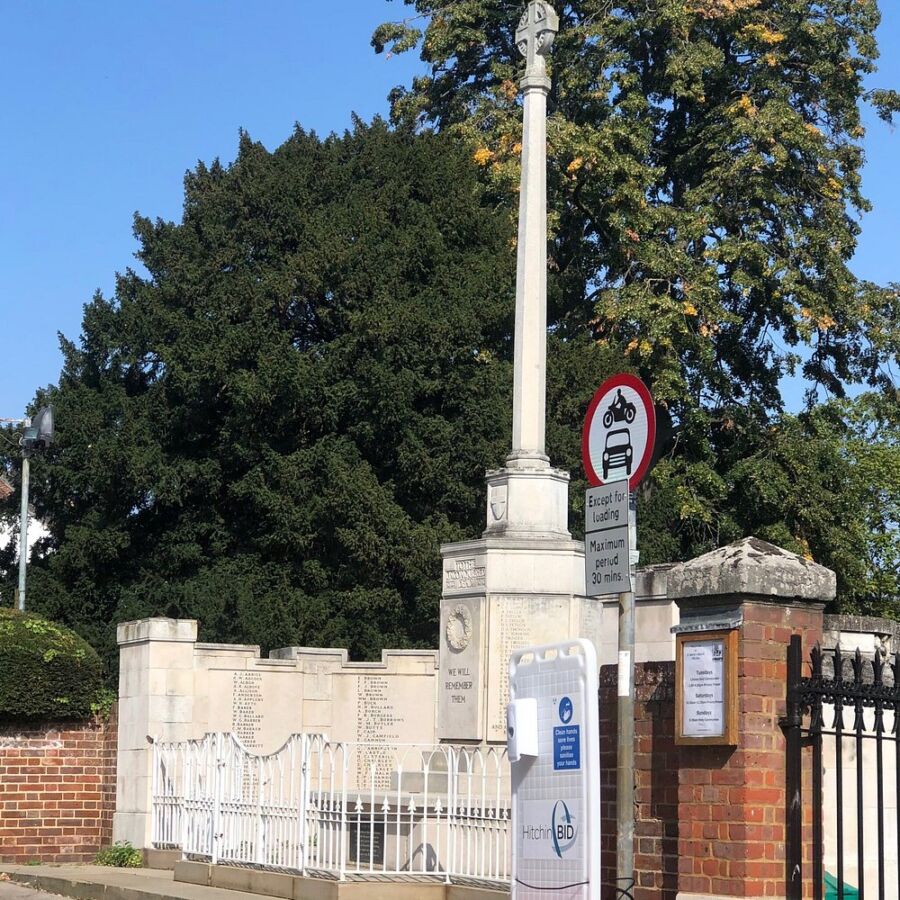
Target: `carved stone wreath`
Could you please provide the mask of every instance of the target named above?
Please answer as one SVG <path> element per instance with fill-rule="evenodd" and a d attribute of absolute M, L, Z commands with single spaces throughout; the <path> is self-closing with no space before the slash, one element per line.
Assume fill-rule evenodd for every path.
<path fill-rule="evenodd" d="M 473 624 L 471 612 L 464 604 L 458 604 L 449 615 L 445 629 L 446 640 L 450 648 L 455 651 L 462 651 L 469 645 L 472 636 Z"/>

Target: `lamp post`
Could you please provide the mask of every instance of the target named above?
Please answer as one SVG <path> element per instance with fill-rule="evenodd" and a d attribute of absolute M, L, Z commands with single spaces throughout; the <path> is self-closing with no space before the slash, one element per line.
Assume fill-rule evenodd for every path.
<path fill-rule="evenodd" d="M 40 409 L 33 421 L 29 418 L 18 420 L 4 419 L 3 421 L 26 425 L 20 441 L 22 449 L 21 501 L 20 516 L 18 591 L 18 610 L 25 611 L 26 583 L 26 574 L 28 551 L 27 539 L 30 471 L 30 458 L 34 453 L 47 449 L 52 442 L 54 434 L 54 422 L 52 405 Z"/>
<path fill-rule="evenodd" d="M 18 609 L 24 612 L 25 606 L 26 572 L 28 550 L 27 539 L 30 466 L 29 457 L 23 449 L 21 484 L 21 497 L 20 520 L 18 587 Z"/>

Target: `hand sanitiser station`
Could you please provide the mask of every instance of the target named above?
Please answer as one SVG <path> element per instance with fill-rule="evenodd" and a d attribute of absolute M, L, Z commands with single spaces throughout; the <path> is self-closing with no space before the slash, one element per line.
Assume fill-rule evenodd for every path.
<path fill-rule="evenodd" d="M 591 641 L 580 639 L 518 650 L 511 657 L 509 670 L 510 702 L 507 712 L 508 747 L 512 779 L 512 900 L 544 900 L 548 897 L 600 900 L 600 815 L 598 675 L 596 651 Z"/>

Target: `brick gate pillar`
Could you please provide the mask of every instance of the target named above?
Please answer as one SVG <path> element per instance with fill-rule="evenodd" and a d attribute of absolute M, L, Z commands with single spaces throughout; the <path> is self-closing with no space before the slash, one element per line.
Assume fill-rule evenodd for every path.
<path fill-rule="evenodd" d="M 808 649 L 822 638 L 824 604 L 835 596 L 835 577 L 833 571 L 753 537 L 676 566 L 668 574 L 668 596 L 679 604 L 682 624 L 730 620 L 738 630 L 736 746 L 682 746 L 678 748 L 678 900 L 785 897 L 786 754 L 784 737 L 778 722 L 785 712 L 786 650 L 792 634 L 802 635 L 805 659 Z"/>

